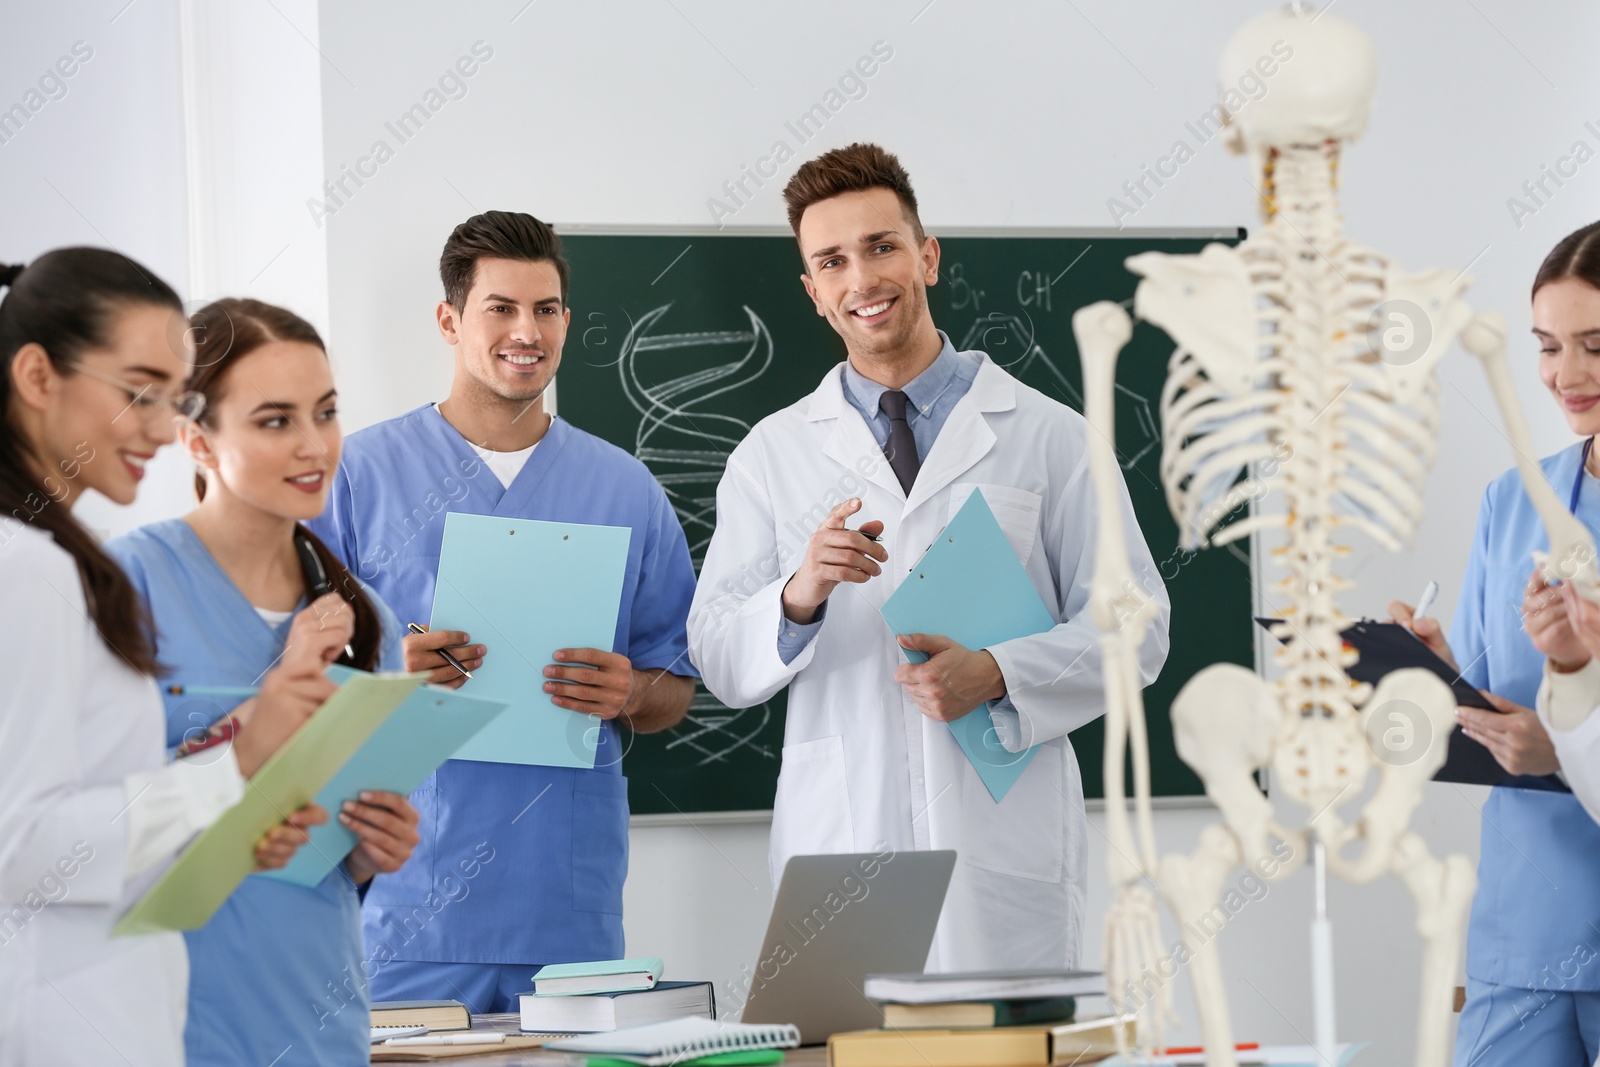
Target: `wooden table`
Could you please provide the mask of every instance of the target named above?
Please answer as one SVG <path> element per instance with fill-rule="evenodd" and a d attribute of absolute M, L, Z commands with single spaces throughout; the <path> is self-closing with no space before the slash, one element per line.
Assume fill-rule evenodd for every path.
<path fill-rule="evenodd" d="M 504 1067 L 511 1064 L 520 1067 L 542 1067 L 568 1064 L 568 1054 L 546 1051 L 542 1049 L 506 1049 L 468 1057 L 457 1057 L 436 1061 L 443 1063 L 459 1063 L 473 1067 Z M 516 1013 L 475 1015 L 472 1020 L 472 1029 L 519 1034 L 520 1016 Z M 785 1050 L 784 1067 L 823 1067 L 826 1063 L 826 1049 L 822 1045 L 806 1048 Z M 417 1048 L 418 1052 L 430 1051 L 425 1048 Z"/>

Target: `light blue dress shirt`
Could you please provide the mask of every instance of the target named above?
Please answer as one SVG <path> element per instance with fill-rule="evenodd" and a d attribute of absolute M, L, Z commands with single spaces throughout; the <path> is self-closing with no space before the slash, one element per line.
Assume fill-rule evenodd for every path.
<path fill-rule="evenodd" d="M 974 353 L 956 351 L 945 332 L 938 330 L 943 346 L 932 364 L 903 388 L 908 398 L 907 417 L 917 448 L 919 463 L 926 458 L 939 432 L 959 400 L 968 393 L 982 363 Z M 879 408 L 880 399 L 889 387 L 864 377 L 847 360 L 841 370 L 845 398 L 867 423 L 880 449 L 886 446 L 890 430 L 889 418 Z M 799 624 L 785 618 L 781 620 L 777 640 L 778 653 L 786 665 L 794 660 L 821 628 L 826 610 L 825 601 L 810 624 Z"/>

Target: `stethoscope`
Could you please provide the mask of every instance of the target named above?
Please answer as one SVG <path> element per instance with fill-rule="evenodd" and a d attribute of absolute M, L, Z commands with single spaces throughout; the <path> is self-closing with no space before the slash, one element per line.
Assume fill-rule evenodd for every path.
<path fill-rule="evenodd" d="M 1579 466 L 1570 495 L 1569 510 L 1575 515 L 1585 474 L 1587 470 L 1587 464 L 1593 448 L 1594 438 L 1590 437 L 1584 442 Z"/>

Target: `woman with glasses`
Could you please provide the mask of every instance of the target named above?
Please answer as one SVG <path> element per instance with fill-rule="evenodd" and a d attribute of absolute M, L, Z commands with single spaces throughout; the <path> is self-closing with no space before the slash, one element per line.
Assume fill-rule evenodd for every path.
<path fill-rule="evenodd" d="M 179 299 L 172 289 L 124 255 L 99 249 L 71 248 L 47 253 L 27 267 L 0 267 L 0 491 L 0 646 L 6 651 L 7 677 L 0 689 L 0 954 L 0 1065 L 125 1064 L 159 1067 L 180 1063 L 188 963 L 178 934 L 111 938 L 112 924 L 186 842 L 238 799 L 249 777 L 332 691 L 321 666 L 348 638 L 354 617 L 331 603 L 328 624 L 264 677 L 251 726 L 228 745 L 167 762 L 153 638 L 132 583 L 71 513 L 87 488 L 123 505 L 133 501 L 146 462 L 173 437 L 173 392 L 189 368 Z M 282 867 L 292 857 L 303 827 L 326 820 L 320 809 L 307 808 L 266 837 L 256 851 L 262 867 Z"/>
<path fill-rule="evenodd" d="M 325 348 L 314 328 L 289 311 L 254 300 L 227 299 L 210 304 L 191 317 L 196 362 L 182 398 L 181 441 L 196 465 L 199 505 L 183 518 L 150 524 L 110 543 L 106 549 L 125 567 L 153 616 L 166 705 L 168 745 L 242 714 L 226 702 L 170 694 L 168 686 L 248 686 L 319 624 L 315 589 L 326 584 L 355 619 L 344 664 L 365 670 L 404 668 L 400 627 L 391 613 L 300 523 L 321 514 L 341 451 L 336 392 Z M 335 868 L 313 888 L 268 878 L 250 878 L 202 929 L 186 934 L 192 974 L 185 1043 L 189 1066 L 352 1064 L 367 1061 L 370 1023 L 358 887 L 380 873 L 399 870 L 418 841 L 416 811 L 404 796 L 374 791 L 336 815 L 360 842 L 347 856 L 326 856 Z M 304 562 L 297 541 L 313 554 Z"/>

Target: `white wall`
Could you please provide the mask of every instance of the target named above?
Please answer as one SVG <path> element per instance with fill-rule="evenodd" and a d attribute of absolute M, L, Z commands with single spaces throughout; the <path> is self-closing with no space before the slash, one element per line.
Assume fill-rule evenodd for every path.
<path fill-rule="evenodd" d="M 98 0 L 92 3 L 34 6 L 25 18 L 8 11 L 0 38 L 0 109 L 27 100 L 26 94 L 77 41 L 91 54 L 64 83 L 22 127 L 0 126 L 8 138 L 0 146 L 0 261 L 25 262 L 55 246 L 90 244 L 114 248 L 134 257 L 178 289 L 191 309 L 224 295 L 249 295 L 285 304 L 326 329 L 327 273 L 323 233 L 304 216 L 302 191 L 321 180 L 319 64 L 315 0 L 280 0 L 275 4 L 224 4 Z M 191 466 L 173 447 L 151 462 L 137 502 L 121 508 L 92 493 L 78 507 L 78 518 L 109 536 L 192 507 Z M 193 88 L 185 109 L 185 56 Z M 204 225 L 190 226 L 192 212 Z"/>
<path fill-rule="evenodd" d="M 330 171 L 371 151 L 385 127 L 478 40 L 494 51 L 472 80 L 328 218 L 334 342 L 351 411 L 375 419 L 442 395 L 449 361 L 431 326 L 438 250 L 451 227 L 476 210 L 511 207 L 564 224 L 708 224 L 709 202 L 878 40 L 895 54 L 800 156 L 865 137 L 897 150 L 914 177 L 927 226 L 1103 226 L 1111 222 L 1106 200 L 1170 145 L 1214 97 L 1216 57 L 1232 28 L 1266 5 L 1239 0 L 1201 5 L 1109 3 L 982 5 L 946 0 L 864 5 L 833 0 L 780 9 L 719 0 L 617 5 L 603 18 L 585 6 L 507 0 L 462 12 L 425 5 L 323 5 L 322 45 L 350 80 L 325 79 L 325 151 Z M 1519 228 L 1505 202 L 1581 137 L 1600 147 L 1583 122 L 1600 118 L 1600 88 L 1587 49 L 1600 33 L 1600 11 L 1589 5 L 1343 0 L 1336 13 L 1365 27 L 1379 49 L 1383 81 L 1371 131 L 1340 167 L 1348 230 L 1413 269 L 1438 264 L 1470 269 L 1476 305 L 1503 309 L 1512 322 L 1518 376 L 1542 453 L 1566 444 L 1565 430 L 1536 390 L 1526 292 L 1538 262 L 1556 238 L 1594 217 L 1600 163 L 1591 163 Z M 630 951 L 665 954 L 675 974 L 730 979 L 755 953 L 768 906 L 764 826 L 636 827 L 627 902 Z M 1428 499 L 1429 517 L 1408 554 L 1360 553 L 1351 562 L 1362 583 L 1346 607 L 1369 614 L 1436 577 L 1445 588 L 1437 612 L 1449 617 L 1483 486 L 1511 462 L 1481 371 L 1460 353 L 1443 368 L 1445 425 Z M 1369 1063 L 1408 1063 L 1419 951 L 1408 897 L 1394 882 L 1334 889 L 1341 1033 L 1377 1041 Z M 1304 874 L 1240 913 L 1223 942 L 1240 1038 L 1304 1041 L 1311 1029 L 1306 963 L 1311 884 Z M 1139 226 L 1258 224 L 1245 164 L 1211 143 L 1127 223 Z M 1476 855 L 1482 789 L 1433 786 L 1417 822 L 1436 849 Z M 780 189 L 795 159 L 732 216 L 732 225 L 783 223 Z M 1163 811 L 1157 825 L 1166 847 L 1188 850 L 1209 812 Z M 1103 817 L 1091 815 L 1090 914 L 1105 910 Z M 1179 981 L 1178 1005 L 1194 1032 L 1187 983 Z M 1098 959 L 1098 931 L 1091 927 L 1085 958 Z"/>
<path fill-rule="evenodd" d="M 126 0 L 97 0 L 75 5 L 34 5 L 24 19 L 16 8 L 5 13 L 0 48 L 0 108 L 37 107 L 19 131 L 11 121 L 0 127 L 0 204 L 0 261 L 25 263 L 51 248 L 84 244 L 115 248 L 139 261 L 182 292 L 187 285 L 183 137 L 176 5 L 126 4 Z M 116 533 L 167 513 L 183 491 L 184 466 L 165 453 L 149 467 L 143 500 L 123 509 L 92 493 L 79 506 L 78 517 L 99 530 Z M 41 78 L 61 72 L 54 66 L 76 46 L 89 55 L 68 78 L 40 87 Z"/>

